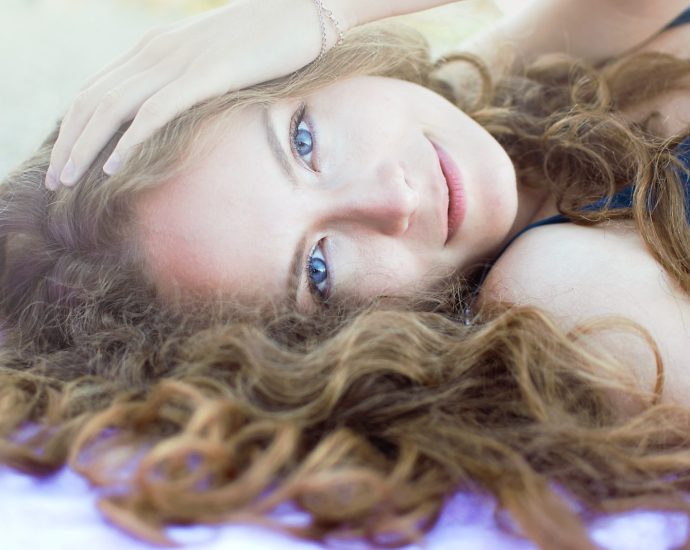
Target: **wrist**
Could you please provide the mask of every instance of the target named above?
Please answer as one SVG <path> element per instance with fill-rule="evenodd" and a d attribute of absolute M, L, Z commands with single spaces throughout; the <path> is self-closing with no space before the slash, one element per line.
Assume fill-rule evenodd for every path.
<path fill-rule="evenodd" d="M 343 24 L 347 30 L 357 26 L 395 16 L 409 14 L 452 3 L 458 0 L 326 0 L 328 4 L 332 5 L 332 11 L 344 19 Z"/>
<path fill-rule="evenodd" d="M 395 0 L 327 0 L 328 3 L 333 4 L 333 9 L 345 20 L 344 24 L 348 30 L 352 28 L 382 19 L 395 15 L 394 11 Z"/>
<path fill-rule="evenodd" d="M 363 16 L 361 6 L 362 2 L 359 0 L 324 0 L 324 6 L 330 9 L 337 18 L 344 33 L 351 29 L 367 22 Z"/>
<path fill-rule="evenodd" d="M 324 0 L 324 3 L 328 5 L 338 17 L 342 18 L 343 27 L 345 31 L 361 25 L 399 14 L 399 10 L 396 9 L 396 0 Z"/>

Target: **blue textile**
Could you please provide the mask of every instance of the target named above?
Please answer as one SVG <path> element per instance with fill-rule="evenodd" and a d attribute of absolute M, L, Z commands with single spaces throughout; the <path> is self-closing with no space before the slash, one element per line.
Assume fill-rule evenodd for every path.
<path fill-rule="evenodd" d="M 570 220 L 566 215 L 558 214 L 533 223 L 525 227 L 511 239 L 502 249 L 498 255 L 497 258 L 520 236 L 527 231 L 536 227 L 547 225 L 570 222 Z M 633 186 L 629 185 L 616 193 L 611 199 L 610 208 L 624 208 L 632 206 L 633 190 Z M 684 164 L 690 170 L 690 135 L 684 141 L 680 143 L 676 149 L 676 155 Z M 686 206 L 686 211 L 688 218 L 688 223 L 690 223 L 690 179 L 686 174 L 682 173 L 682 179 L 685 184 Z M 606 199 L 602 199 L 583 208 L 584 211 L 597 211 L 606 205 Z"/>
<path fill-rule="evenodd" d="M 559 214 L 528 225 L 512 238 L 503 248 L 499 254 L 499 256 L 503 253 L 514 240 L 527 231 L 536 227 L 560 223 L 566 223 L 570 221 L 566 216 Z M 617 208 L 632 207 L 632 202 L 633 188 L 630 186 L 621 190 L 613 196 L 610 208 Z M 676 153 L 680 160 L 690 169 L 690 136 L 678 146 Z M 690 23 L 690 8 L 688 8 L 668 25 L 666 28 L 672 28 L 686 23 Z M 686 202 L 688 205 L 688 215 L 690 224 L 690 180 L 684 175 L 684 180 L 686 184 Z M 595 211 L 605 206 L 606 200 L 604 199 L 584 208 L 584 210 Z"/>
<path fill-rule="evenodd" d="M 558 214 L 533 223 L 527 226 L 509 240 L 503 247 L 492 263 L 484 267 L 479 279 L 479 286 L 483 282 L 493 264 L 517 238 L 530 229 L 541 226 L 570 222 L 569 218 L 561 214 Z M 633 186 L 630 185 L 617 192 L 611 199 L 610 208 L 623 208 L 632 206 L 633 190 Z M 676 155 L 690 171 L 690 136 L 679 144 L 676 150 Z M 690 8 L 688 8 L 668 25 L 666 28 L 672 28 L 686 23 L 690 23 Z M 685 184 L 686 206 L 686 211 L 688 218 L 688 223 L 690 223 L 690 179 L 686 174 L 682 174 L 682 178 Z M 606 198 L 582 208 L 586 211 L 595 211 L 600 209 L 606 205 Z"/>
<path fill-rule="evenodd" d="M 688 8 L 668 25 L 667 24 L 667 29 L 681 25 L 686 23 L 690 23 L 690 8 Z"/>

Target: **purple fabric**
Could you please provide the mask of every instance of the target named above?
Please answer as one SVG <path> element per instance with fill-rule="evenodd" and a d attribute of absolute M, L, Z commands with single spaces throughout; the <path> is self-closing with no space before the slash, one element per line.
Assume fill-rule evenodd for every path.
<path fill-rule="evenodd" d="M 86 481 L 69 469 L 64 469 L 50 480 L 38 480 L 0 466 L 0 550 L 26 550 L 31 549 L 70 550 L 95 547 L 100 550 L 150 550 L 154 547 L 135 540 L 107 523 L 95 507 L 97 494 L 90 489 Z M 530 543 L 510 536 L 499 530 L 493 519 L 494 503 L 491 499 L 470 494 L 458 494 L 447 505 L 439 523 L 429 535 L 425 545 L 412 545 L 406 549 L 449 550 L 455 549 L 472 550 L 526 550 L 536 548 Z M 597 521 L 591 527 L 592 538 L 603 548 L 614 550 L 669 550 L 683 542 L 689 527 L 686 518 L 680 513 L 635 512 Z M 168 534 L 187 548 L 199 550 L 261 550 L 278 548 L 289 550 L 324 550 L 325 546 L 293 539 L 267 529 L 243 525 L 231 525 L 222 527 L 182 527 L 169 529 Z M 337 549 L 358 550 L 366 546 L 359 544 L 338 544 Z M 293 512 L 286 510 L 281 517 L 298 519 Z"/>

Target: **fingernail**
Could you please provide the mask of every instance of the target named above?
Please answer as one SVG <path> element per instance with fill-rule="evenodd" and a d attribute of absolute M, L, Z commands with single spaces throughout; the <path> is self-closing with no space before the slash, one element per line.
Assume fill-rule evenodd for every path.
<path fill-rule="evenodd" d="M 73 185 L 77 180 L 76 168 L 71 158 L 70 158 L 64 168 L 62 172 L 60 177 L 60 181 L 65 185 Z"/>
<path fill-rule="evenodd" d="M 120 169 L 121 165 L 121 159 L 120 155 L 115 151 L 109 158 L 106 162 L 103 167 L 103 171 L 108 175 L 112 175 Z"/>
<path fill-rule="evenodd" d="M 52 191 L 57 190 L 58 186 L 58 182 L 56 177 L 54 173 L 54 170 L 51 165 L 48 170 L 46 176 L 45 184 L 47 188 Z"/>

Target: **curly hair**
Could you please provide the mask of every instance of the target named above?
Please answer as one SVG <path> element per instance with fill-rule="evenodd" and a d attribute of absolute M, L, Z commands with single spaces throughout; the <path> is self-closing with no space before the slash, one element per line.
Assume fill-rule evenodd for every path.
<path fill-rule="evenodd" d="M 67 464 L 103 490 L 99 507 L 113 522 L 142 539 L 167 545 L 166 525 L 248 520 L 281 528 L 311 539 L 357 535 L 378 546 L 398 546 L 417 539 L 433 526 L 446 500 L 458 490 L 488 491 L 510 512 L 524 533 L 544 549 L 594 548 L 583 524 L 591 514 L 643 507 L 690 511 L 681 492 L 690 489 L 690 410 L 659 402 L 664 368 L 654 341 L 639 327 L 623 319 L 592 321 L 566 332 L 541 310 L 504 304 L 485 305 L 468 320 L 464 315 L 468 287 L 458 280 L 433 293 L 393 304 L 347 305 L 306 318 L 278 303 L 249 311 L 226 302 L 165 303 L 152 281 L 132 227 L 132 205 L 141 191 L 162 183 L 204 149 L 203 130 L 240 106 L 300 95 L 356 73 L 389 76 L 426 85 L 465 109 L 500 141 L 513 160 L 521 183 L 549 188 L 573 223 L 592 224 L 621 219 L 633 219 L 652 255 L 685 292 L 690 292 L 690 241 L 680 163 L 672 151 L 679 139 L 661 140 L 620 114 L 623 108 L 682 85 L 689 63 L 659 54 L 636 55 L 600 68 L 560 56 L 539 60 L 523 73 L 492 85 L 479 62 L 461 54 L 432 63 L 425 39 L 410 29 L 389 23 L 365 26 L 349 33 L 345 44 L 296 74 L 205 102 L 185 112 L 140 146 L 121 171 L 105 183 L 99 168 L 119 139 L 115 137 L 75 189 L 52 192 L 42 187 L 56 130 L 35 156 L 14 171 L 0 187 L 0 237 L 3 243 L 0 290 L 4 345 L 0 353 L 0 463 L 37 476 L 50 476 Z M 642 391 L 618 360 L 592 342 L 591 333 L 612 329 L 639 336 L 656 353 L 659 375 L 655 393 Z M 469 61 L 484 78 L 481 98 L 452 97 L 450 85 L 433 76 L 438 67 L 455 60 Z M 579 207 L 607 197 L 632 182 L 635 189 L 633 207 L 584 211 Z M 306 525 L 283 525 L 269 513 L 286 501 L 309 513 Z M 610 398 L 617 391 L 642 402 L 640 413 L 622 415 Z M 586 506 L 585 516 L 573 511 L 562 491 Z"/>

